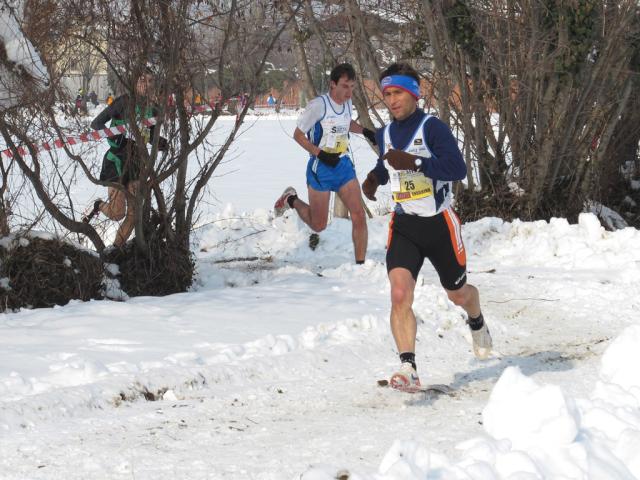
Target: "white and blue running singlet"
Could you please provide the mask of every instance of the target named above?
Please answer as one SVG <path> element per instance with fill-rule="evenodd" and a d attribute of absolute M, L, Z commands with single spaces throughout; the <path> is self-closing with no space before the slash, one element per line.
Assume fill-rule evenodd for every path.
<path fill-rule="evenodd" d="M 309 140 L 321 149 L 329 153 L 338 153 L 342 155 L 348 151 L 349 143 L 349 132 L 352 116 L 352 103 L 350 99 L 340 106 L 337 106 L 326 94 L 319 97 L 324 104 L 324 114 L 313 126 L 307 133 Z M 319 160 L 315 158 L 313 170 L 316 171 Z"/>
<path fill-rule="evenodd" d="M 298 121 L 298 128 L 306 134 L 309 141 L 327 153 L 338 153 L 341 157 L 340 162 L 334 167 L 330 167 L 324 164 L 315 156 L 311 154 L 307 167 L 307 182 L 310 187 L 318 191 L 337 191 L 347 183 L 356 177 L 354 167 L 348 154 L 349 144 L 349 132 L 352 119 L 352 103 L 350 99 L 340 106 L 332 101 L 327 93 L 314 99 L 310 102 Z"/>
<path fill-rule="evenodd" d="M 402 170 L 395 170 L 385 161 L 385 166 L 389 173 L 389 178 L 392 195 L 396 205 L 396 212 L 428 217 L 436 215 L 447 209 L 451 205 L 452 195 L 452 181 L 435 180 L 426 176 L 422 171 Z M 430 158 L 434 156 L 427 145 L 424 133 L 424 125 L 431 116 L 427 115 L 419 125 L 407 147 L 402 151 L 424 158 Z M 381 147 L 381 158 L 388 149 L 401 149 L 393 145 L 390 135 L 390 124 L 384 128 L 384 143 Z"/>

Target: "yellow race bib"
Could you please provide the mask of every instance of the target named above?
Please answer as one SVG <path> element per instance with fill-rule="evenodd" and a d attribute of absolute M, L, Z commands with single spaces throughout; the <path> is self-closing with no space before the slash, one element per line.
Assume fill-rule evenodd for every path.
<path fill-rule="evenodd" d="M 323 149 L 329 153 L 335 153 L 342 154 L 348 150 L 348 135 L 334 135 L 330 134 L 327 139 L 327 140 Z"/>
<path fill-rule="evenodd" d="M 427 177 L 421 172 L 415 172 L 407 170 L 403 170 L 397 171 L 395 170 L 390 172 L 390 179 L 392 195 L 395 202 L 402 202 L 410 200 L 415 200 L 427 197 L 433 195 L 433 184 L 431 179 Z"/>

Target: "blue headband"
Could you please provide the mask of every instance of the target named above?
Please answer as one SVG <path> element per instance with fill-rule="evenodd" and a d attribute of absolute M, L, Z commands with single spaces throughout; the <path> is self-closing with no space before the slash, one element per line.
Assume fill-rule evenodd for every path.
<path fill-rule="evenodd" d="M 382 90 L 384 92 L 386 88 L 392 87 L 396 87 L 405 90 L 417 99 L 420 97 L 420 92 L 419 83 L 413 78 L 409 76 L 405 75 L 392 75 L 383 78 L 381 82 Z"/>

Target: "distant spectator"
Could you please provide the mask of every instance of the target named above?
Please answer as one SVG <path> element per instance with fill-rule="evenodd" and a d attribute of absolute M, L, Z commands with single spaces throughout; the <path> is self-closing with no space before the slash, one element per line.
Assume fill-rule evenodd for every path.
<path fill-rule="evenodd" d="M 112 94 L 113 93 L 109 93 L 106 99 L 106 103 L 108 106 L 112 104 L 114 102 L 114 98 Z"/>
<path fill-rule="evenodd" d="M 98 97 L 95 91 L 93 89 L 89 94 L 88 96 L 89 100 L 94 106 L 94 107 L 98 105 L 99 104 L 98 99 Z"/>
<path fill-rule="evenodd" d="M 239 94 L 238 98 L 236 114 L 236 122 L 240 121 L 240 116 L 242 112 L 248 104 L 249 100 L 249 95 L 246 91 L 244 94 Z"/>
<path fill-rule="evenodd" d="M 87 113 L 87 109 L 86 102 L 83 96 L 79 94 L 78 94 L 75 100 L 75 104 L 74 113 L 77 114 L 83 114 L 83 115 Z"/>
<path fill-rule="evenodd" d="M 272 94 L 269 94 L 267 101 L 268 106 L 271 108 L 275 107 L 276 103 L 276 99 L 274 98 Z"/>

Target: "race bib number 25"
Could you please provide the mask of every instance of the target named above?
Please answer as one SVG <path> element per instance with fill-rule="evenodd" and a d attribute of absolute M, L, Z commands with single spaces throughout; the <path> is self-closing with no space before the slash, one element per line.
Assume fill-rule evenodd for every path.
<path fill-rule="evenodd" d="M 433 184 L 431 180 L 422 173 L 403 170 L 401 171 L 394 171 L 390 172 L 390 179 L 392 195 L 395 202 L 402 202 L 410 200 L 415 200 L 433 195 Z"/>

